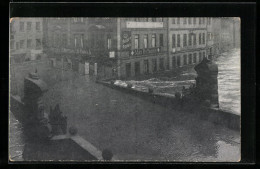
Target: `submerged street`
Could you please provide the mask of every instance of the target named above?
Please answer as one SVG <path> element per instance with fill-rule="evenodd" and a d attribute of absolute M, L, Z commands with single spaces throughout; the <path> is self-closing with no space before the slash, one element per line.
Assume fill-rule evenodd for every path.
<path fill-rule="evenodd" d="M 92 77 L 86 76 L 81 76 L 75 73 L 67 72 L 62 72 L 59 70 L 49 70 L 49 75 L 50 83 L 49 90 L 44 96 L 44 102 L 47 113 L 50 106 L 54 107 L 56 104 L 60 104 L 60 108 L 68 118 L 68 127 L 73 126 L 77 128 L 79 135 L 101 150 L 108 149 L 121 160 L 159 160 L 182 161 L 239 161 L 240 157 L 240 132 L 229 129 L 200 119 L 194 114 L 175 110 L 168 107 L 163 107 L 141 99 L 135 96 L 118 91 L 96 83 Z M 10 147 L 10 155 L 16 160 L 22 159 L 23 145 L 28 144 L 23 139 L 21 125 L 11 115 L 10 130 L 10 141 L 14 146 Z M 58 78 L 60 79 L 55 83 L 51 83 Z"/>

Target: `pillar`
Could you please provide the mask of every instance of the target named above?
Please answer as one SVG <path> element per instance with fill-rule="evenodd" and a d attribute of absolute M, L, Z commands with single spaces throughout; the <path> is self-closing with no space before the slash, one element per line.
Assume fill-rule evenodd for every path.
<path fill-rule="evenodd" d="M 87 62 L 85 62 L 85 74 L 88 75 L 89 75 L 89 63 Z"/>
<path fill-rule="evenodd" d="M 97 63 L 94 63 L 94 75 L 97 76 Z"/>

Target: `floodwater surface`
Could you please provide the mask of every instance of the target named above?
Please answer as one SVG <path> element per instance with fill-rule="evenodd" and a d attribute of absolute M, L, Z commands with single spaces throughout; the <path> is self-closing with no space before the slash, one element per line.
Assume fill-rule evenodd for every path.
<path fill-rule="evenodd" d="M 49 86 L 49 90 L 44 96 L 44 102 L 47 112 L 50 106 L 54 106 L 59 103 L 62 111 L 68 118 L 68 127 L 73 126 L 78 129 L 78 134 L 85 139 L 101 150 L 108 149 L 120 160 L 128 160 L 132 161 L 141 160 L 180 161 L 216 161 L 221 162 L 232 161 L 236 162 L 240 160 L 240 133 L 236 131 L 202 120 L 194 114 L 176 110 L 167 106 L 156 105 L 152 103 L 132 95 L 121 92 L 96 83 L 91 77 L 68 73 L 63 73 L 65 80 L 60 79 L 56 84 Z M 22 160 L 24 144 L 28 144 L 22 138 L 22 126 L 11 115 L 9 143 L 10 157 L 13 160 Z M 220 72 L 219 83 L 223 83 L 223 79 L 231 79 L 223 76 L 221 71 L 225 71 L 227 66 L 219 66 Z M 50 78 L 60 77 L 61 72 L 54 70 L 53 74 Z M 230 96 L 220 93 L 222 99 Z M 238 56 L 230 55 L 233 59 Z M 223 86 L 218 89 L 223 91 Z M 218 61 L 221 62 L 221 56 Z M 224 89 L 227 91 L 233 90 Z"/>

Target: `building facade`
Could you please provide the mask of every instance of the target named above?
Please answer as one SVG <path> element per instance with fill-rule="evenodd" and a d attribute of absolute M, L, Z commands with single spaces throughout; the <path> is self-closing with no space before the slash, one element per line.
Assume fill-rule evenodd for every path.
<path fill-rule="evenodd" d="M 167 26 L 168 22 L 166 18 L 118 18 L 118 32 L 117 30 L 118 41 L 117 72 L 119 78 L 127 78 L 140 75 L 147 74 L 151 74 L 162 71 L 169 70 L 169 63 L 167 39 Z"/>
<path fill-rule="evenodd" d="M 42 43 L 43 37 L 43 19 L 41 18 L 11 18 L 10 21 L 10 60 L 11 64 L 14 63 L 20 63 L 26 61 L 34 60 L 39 59 L 42 57 L 43 51 L 43 47 Z"/>
<path fill-rule="evenodd" d="M 199 63 L 206 56 L 207 38 L 206 40 L 207 34 L 207 18 L 200 18 L 196 17 L 192 18 L 190 17 L 188 18 L 169 18 L 168 23 L 169 21 L 168 40 L 169 38 L 168 45 L 169 45 L 168 49 L 168 54 L 170 58 L 169 61 L 170 65 L 170 69 L 174 69 L 176 68 Z"/>
<path fill-rule="evenodd" d="M 180 67 L 197 64 L 205 57 L 213 56 L 218 54 L 235 46 L 240 40 L 237 36 L 239 29 L 235 29 L 236 25 L 230 19 L 224 18 L 191 17 L 167 18 L 106 18 L 53 18 L 43 19 L 43 47 L 50 58 L 53 58 L 53 64 L 58 65 L 57 60 L 67 61 L 74 71 L 90 69 L 90 72 L 97 71 L 102 78 L 118 78 L 123 79 L 148 74 L 152 74 L 169 70 L 173 70 Z"/>

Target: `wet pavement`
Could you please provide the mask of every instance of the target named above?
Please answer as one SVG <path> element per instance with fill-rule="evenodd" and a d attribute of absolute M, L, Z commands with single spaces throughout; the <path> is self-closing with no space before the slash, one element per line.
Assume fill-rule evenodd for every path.
<path fill-rule="evenodd" d="M 55 70 L 50 79 L 59 78 L 58 82 L 50 87 L 49 91 L 44 95 L 44 103 L 48 111 L 50 105 L 55 106 L 58 102 L 64 114 L 68 116 L 68 126 L 73 126 L 77 127 L 79 135 L 101 150 L 105 149 L 109 149 L 121 160 L 152 160 L 187 161 L 239 161 L 240 157 L 240 133 L 212 123 L 199 119 L 195 114 L 178 111 L 167 106 L 163 107 L 141 99 L 137 97 L 106 87 L 100 84 L 95 83 L 91 77 L 85 76 L 80 76 L 75 73 L 66 73 Z M 22 158 L 21 153 L 24 143 L 20 134 L 22 130 L 20 124 L 11 116 L 10 135 L 10 155 L 14 160 L 18 160 Z M 61 73 L 64 75 L 64 79 L 60 78 Z"/>

